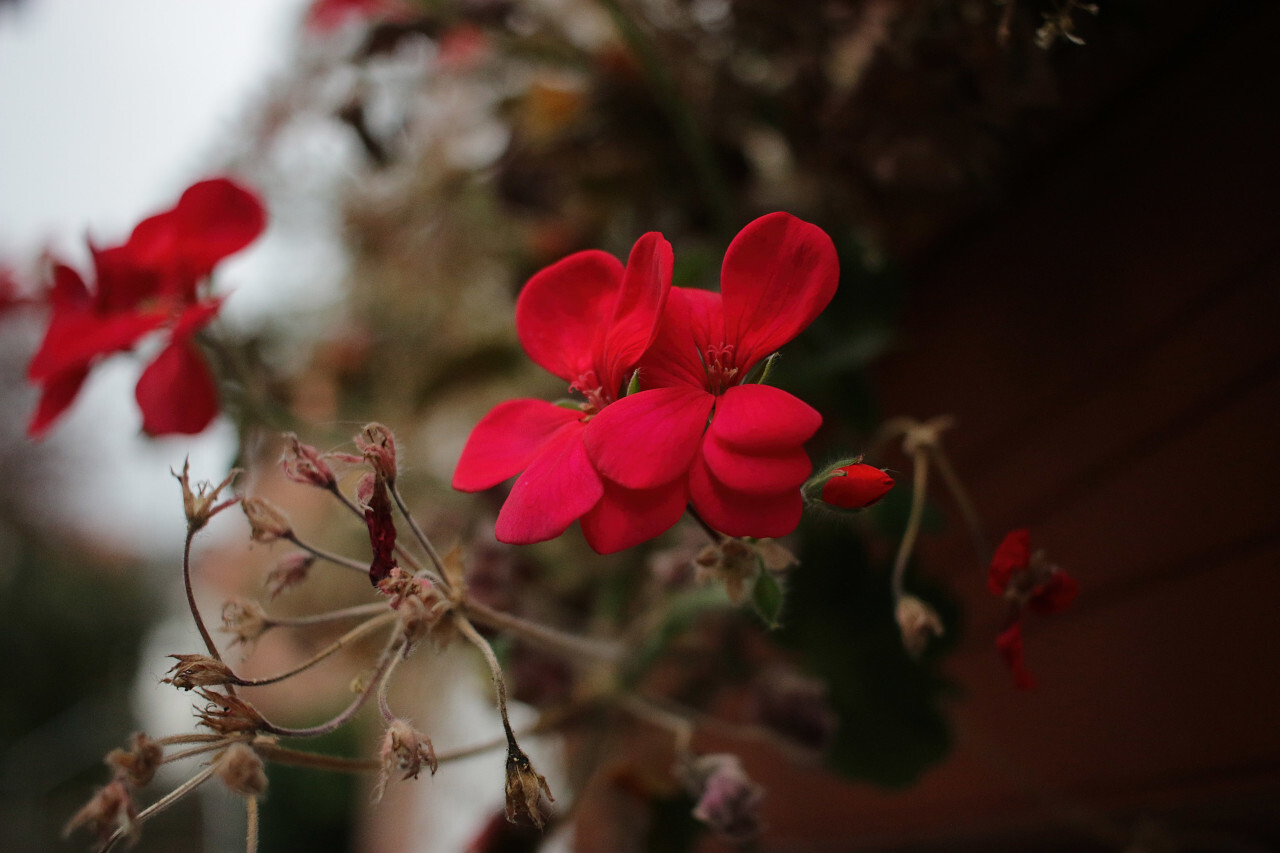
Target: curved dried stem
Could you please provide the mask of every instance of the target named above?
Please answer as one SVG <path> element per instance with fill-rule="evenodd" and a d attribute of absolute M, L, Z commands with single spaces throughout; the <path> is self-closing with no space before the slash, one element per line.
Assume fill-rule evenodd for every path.
<path fill-rule="evenodd" d="M 318 558 L 342 567 L 354 570 L 364 575 L 368 575 L 369 569 L 368 564 L 349 557 L 326 550 L 306 542 L 297 537 L 296 532 L 290 531 L 284 538 Z"/>
<path fill-rule="evenodd" d="M 140 825 L 152 817 L 162 812 L 197 788 L 214 775 L 218 768 L 215 761 L 181 785 L 148 807 L 139 812 L 135 820 L 135 825 Z M 108 853 L 126 834 L 126 828 L 122 827 L 115 832 L 104 844 L 98 853 Z"/>
<path fill-rule="evenodd" d="M 616 664 L 624 654 L 624 645 L 615 641 L 590 638 L 565 632 L 510 614 L 502 612 L 474 600 L 467 600 L 461 606 L 467 616 L 488 627 L 508 633 L 546 650 L 574 659 L 606 664 Z"/>
<path fill-rule="evenodd" d="M 391 612 L 387 612 L 382 615 L 370 619 L 352 629 L 316 654 L 296 667 L 274 676 L 259 678 L 244 678 L 237 676 L 232 683 L 241 686 L 265 686 L 281 682 L 310 668 L 336 653 L 365 635 L 396 620 L 397 615 Z"/>
<path fill-rule="evenodd" d="M 904 583 L 906 568 L 920 530 L 927 489 L 929 451 L 927 446 L 921 444 L 913 451 L 913 485 L 912 502 L 907 524 L 895 558 L 891 580 L 892 593 L 895 601 L 905 594 Z"/>
<path fill-rule="evenodd" d="M 435 548 L 410 512 L 394 480 L 388 486 L 391 495 L 402 516 L 408 523 L 415 538 L 427 554 L 435 568 L 435 572 L 419 569 L 420 573 L 427 576 L 447 590 L 451 587 L 444 578 L 446 572 L 443 560 Z"/>
<path fill-rule="evenodd" d="M 386 602 L 375 602 L 369 604 L 359 605 L 332 611 L 297 617 L 268 617 L 268 627 L 272 628 L 279 627 L 290 628 L 307 627 L 345 619 L 376 615 L 386 611 L 387 607 Z"/>

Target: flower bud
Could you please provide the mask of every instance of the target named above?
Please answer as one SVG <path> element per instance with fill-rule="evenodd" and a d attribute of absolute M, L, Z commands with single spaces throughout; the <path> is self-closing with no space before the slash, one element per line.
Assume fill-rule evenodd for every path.
<path fill-rule="evenodd" d="M 283 513 L 268 501 L 258 497 L 246 497 L 242 502 L 242 508 L 251 526 L 251 537 L 254 541 L 270 542 L 283 538 L 292 538 L 291 523 Z"/>
<path fill-rule="evenodd" d="M 812 499 L 815 491 L 823 503 L 833 507 L 848 510 L 858 510 L 871 506 L 883 498 L 893 488 L 894 480 L 881 469 L 856 460 L 826 470 L 805 485 L 806 496 Z"/>
<path fill-rule="evenodd" d="M 438 766 L 433 747 L 429 738 L 416 730 L 406 720 L 396 719 L 390 723 L 385 733 L 380 750 L 381 770 L 373 795 L 374 802 L 381 801 L 386 785 L 394 773 L 403 773 L 401 780 L 416 779 L 425 765 L 434 776 Z"/>
<path fill-rule="evenodd" d="M 235 635 L 231 645 L 239 644 L 250 645 L 270 627 L 271 623 L 262 607 L 255 601 L 238 598 L 226 601 L 222 611 L 223 631 Z"/>
<path fill-rule="evenodd" d="M 184 690 L 190 690 L 197 687 L 220 685 L 235 682 L 235 676 L 226 664 L 206 655 L 194 654 L 176 655 L 169 655 L 178 661 L 169 671 L 171 675 L 161 681 Z"/>
<path fill-rule="evenodd" d="M 121 778 L 117 778 L 99 790 L 68 822 L 62 832 L 66 837 L 83 825 L 94 833 L 104 847 L 118 830 L 122 830 L 125 838 L 135 841 L 138 835 L 137 812 L 127 783 Z"/>
<path fill-rule="evenodd" d="M 224 752 L 218 762 L 217 774 L 230 790 L 247 797 L 259 797 L 265 792 L 268 782 L 262 760 L 252 748 L 243 743 L 234 743 Z"/>
<path fill-rule="evenodd" d="M 943 636 L 944 626 L 935 610 L 917 597 L 905 593 L 899 598 L 895 614 L 905 648 L 911 657 L 916 658 L 923 654 L 931 638 Z"/>
<path fill-rule="evenodd" d="M 286 444 L 280 463 L 282 471 L 290 480 L 331 490 L 336 487 L 336 476 L 323 457 L 315 447 L 301 443 L 296 434 L 287 432 L 284 437 Z"/>
<path fill-rule="evenodd" d="M 764 793 L 763 788 L 749 778 L 738 757 L 732 754 L 723 753 L 698 757 L 685 770 L 686 786 L 698 800 L 692 814 L 727 840 L 738 842 L 748 841 L 758 835 L 761 828 L 759 805 Z"/>
<path fill-rule="evenodd" d="M 182 489 L 185 515 L 187 519 L 189 531 L 193 533 L 206 525 L 210 518 L 236 501 L 234 497 L 220 504 L 214 504 L 221 492 L 230 485 L 240 471 L 234 468 L 218 486 L 213 487 L 207 481 L 198 483 L 193 491 L 189 478 L 189 460 L 186 460 L 181 474 L 170 471 L 179 482 Z"/>
<path fill-rule="evenodd" d="M 298 551 L 284 556 L 268 574 L 264 582 L 271 598 L 274 598 L 282 592 L 305 581 L 312 566 L 316 560 L 315 555 L 305 551 Z"/>
<path fill-rule="evenodd" d="M 130 746 L 128 750 L 118 749 L 112 750 L 106 757 L 106 763 L 135 787 L 142 787 L 150 783 L 163 758 L 163 748 L 145 734 L 139 732 L 132 735 L 130 739 Z"/>
<path fill-rule="evenodd" d="M 237 697 L 211 690 L 199 689 L 198 693 L 207 703 L 204 708 L 197 711 L 200 723 L 221 735 L 231 735 L 259 730 L 263 726 L 264 720 L 253 707 Z"/>
<path fill-rule="evenodd" d="M 508 748 L 506 764 L 506 814 L 508 821 L 514 822 L 522 816 L 541 829 L 547 821 L 542 812 L 541 799 L 543 793 L 550 802 L 555 802 L 544 777 L 536 772 L 526 754 L 511 741 Z"/>
<path fill-rule="evenodd" d="M 370 423 L 355 438 L 356 446 L 375 471 L 391 486 L 396 482 L 397 466 L 395 444 L 392 434 L 388 428 L 378 423 Z"/>
<path fill-rule="evenodd" d="M 760 559 L 755 549 L 745 540 L 731 538 L 703 548 L 694 560 L 697 578 L 701 582 L 716 580 L 722 581 L 730 599 L 734 604 L 740 604 L 745 598 L 749 581 L 755 578 L 760 568 Z"/>

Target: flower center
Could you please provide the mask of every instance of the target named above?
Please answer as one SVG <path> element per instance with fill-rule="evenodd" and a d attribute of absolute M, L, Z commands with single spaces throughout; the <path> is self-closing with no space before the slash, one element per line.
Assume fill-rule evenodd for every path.
<path fill-rule="evenodd" d="M 585 398 L 585 402 L 579 405 L 588 416 L 596 414 L 600 411 L 609 403 L 613 401 L 613 396 L 603 388 L 594 370 L 588 370 L 578 376 L 578 379 L 569 386 L 570 391 L 582 394 Z"/>
<path fill-rule="evenodd" d="M 717 395 L 722 394 L 728 388 L 739 371 L 733 364 L 734 344 L 712 344 L 707 347 L 702 355 L 708 383 L 708 390 Z"/>

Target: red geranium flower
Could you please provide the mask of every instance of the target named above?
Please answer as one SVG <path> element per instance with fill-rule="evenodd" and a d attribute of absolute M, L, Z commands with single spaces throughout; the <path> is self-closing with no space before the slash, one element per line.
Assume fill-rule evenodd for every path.
<path fill-rule="evenodd" d="M 107 355 L 131 349 L 144 335 L 168 326 L 169 342 L 144 371 L 137 386 L 137 398 L 143 413 L 143 429 L 150 435 L 200 432 L 218 411 L 216 383 L 192 341 L 192 336 L 215 316 L 221 299 L 198 299 L 197 288 L 221 259 L 243 248 L 256 238 L 265 225 L 265 213 L 257 197 L 224 178 L 197 183 L 185 191 L 175 208 L 147 219 L 136 227 L 125 245 L 104 249 L 91 247 L 96 275 L 92 292 L 74 269 L 58 263 L 49 299 L 52 312 L 47 332 L 27 371 L 30 379 L 42 386 L 42 395 L 27 433 L 39 437 L 70 406 L 94 363 Z"/>
<path fill-rule="evenodd" d="M 1035 686 L 1035 680 L 1025 664 L 1023 651 L 1022 618 L 1026 610 L 1047 614 L 1064 610 L 1078 594 L 1078 583 L 1064 571 L 1046 560 L 1043 552 L 1031 553 L 1029 545 L 1029 532 L 1025 529 L 1017 529 L 1007 534 L 993 556 L 988 575 L 988 589 L 1009 602 L 1009 612 L 1005 626 L 997 638 L 997 649 L 1013 673 L 1016 687 L 1029 690 Z"/>
<path fill-rule="evenodd" d="M 772 213 L 747 224 L 730 245 L 723 261 L 720 293 L 673 287 L 667 302 L 659 335 L 641 364 L 641 380 L 648 389 L 619 401 L 600 414 L 584 442 L 598 473 L 623 488 L 661 492 L 686 481 L 693 506 L 709 526 L 731 536 L 777 537 L 793 531 L 801 516 L 803 502 L 800 488 L 812 470 L 803 445 L 822 424 L 818 412 L 787 392 L 762 384 L 744 384 L 754 366 L 805 329 L 827 305 L 838 286 L 838 259 L 830 238 L 820 229 L 785 213 Z"/>
<path fill-rule="evenodd" d="M 586 401 L 573 409 L 534 399 L 519 399 L 500 404 L 481 420 L 470 436 L 455 470 L 452 486 L 465 492 L 487 489 L 522 471 L 500 512 L 495 530 L 498 540 L 514 544 L 528 544 L 554 538 L 579 518 L 588 542 L 597 552 L 610 554 L 659 534 L 678 519 L 685 505 L 684 490 L 631 491 L 602 480 L 588 460 L 584 442 L 598 427 L 600 414 L 613 405 L 654 336 L 671 281 L 672 249 L 661 235 L 653 231 L 637 240 L 625 268 L 617 259 L 601 251 L 578 252 L 541 271 L 526 284 L 516 305 L 516 327 L 523 348 L 535 362 L 565 382 Z"/>

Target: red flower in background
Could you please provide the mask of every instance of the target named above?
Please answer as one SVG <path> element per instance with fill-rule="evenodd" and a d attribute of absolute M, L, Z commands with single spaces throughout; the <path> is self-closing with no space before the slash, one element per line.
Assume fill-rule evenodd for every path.
<path fill-rule="evenodd" d="M 500 512 L 494 533 L 501 542 L 527 544 L 554 538 L 579 518 L 588 542 L 599 553 L 609 553 L 637 544 L 666 530 L 684 513 L 684 488 L 650 491 L 628 490 L 602 480 L 588 459 L 585 443 L 598 426 L 600 414 L 614 405 L 634 368 L 654 338 L 672 275 L 672 247 L 655 231 L 637 240 L 626 265 L 601 250 L 576 253 L 539 272 L 524 286 L 516 305 L 516 326 L 520 341 L 531 359 L 585 397 L 585 403 L 570 409 L 537 399 L 517 399 L 500 404 L 482 419 L 470 436 L 454 473 L 453 487 L 463 491 L 481 491 L 520 473 Z"/>
<path fill-rule="evenodd" d="M 712 528 L 732 536 L 777 537 L 793 531 L 804 507 L 800 488 L 812 470 L 803 445 L 822 424 L 819 413 L 786 391 L 762 384 L 743 384 L 754 366 L 804 330 L 828 304 L 838 286 L 838 258 L 830 238 L 820 229 L 785 213 L 772 213 L 749 223 L 730 244 L 723 261 L 720 293 L 673 287 L 668 299 L 659 335 L 641 363 L 641 377 L 647 390 L 619 401 L 600 414 L 585 444 L 599 474 L 622 488 L 662 494 L 686 482 L 693 507 Z"/>
<path fill-rule="evenodd" d="M 1032 689 L 1036 683 L 1024 660 L 1022 628 L 1022 617 L 1026 610 L 1048 614 L 1063 610 L 1074 600 L 1078 592 L 1078 583 L 1064 571 L 1047 561 L 1042 552 L 1031 553 L 1029 545 L 1029 532 L 1025 529 L 1018 529 L 1008 533 L 996 551 L 989 569 L 988 588 L 995 595 L 1005 598 L 1010 607 L 1005 627 L 997 637 L 997 649 L 1013 673 L 1016 686 L 1020 689 Z"/>
<path fill-rule="evenodd" d="M 143 414 L 143 429 L 150 435 L 200 432 L 218 412 L 218 394 L 212 374 L 190 339 L 214 318 L 222 300 L 199 298 L 197 290 L 220 260 L 252 243 L 265 227 L 265 211 L 256 197 L 225 178 L 196 183 L 185 192 L 173 209 L 143 220 L 124 245 L 105 249 L 92 248 L 96 282 L 92 291 L 74 269 L 57 263 L 49 299 L 52 311 L 48 330 L 27 371 L 30 379 L 43 387 L 41 397 L 27 433 L 39 437 L 70 406 L 93 366 L 102 357 L 131 349 L 145 334 L 167 327 L 168 342 L 140 377 L 135 394 Z"/>
<path fill-rule="evenodd" d="M 410 6 L 401 0 L 315 0 L 308 9 L 305 19 L 305 26 L 314 32 L 330 32 L 354 20 L 394 19 L 407 16 L 412 10 Z"/>

